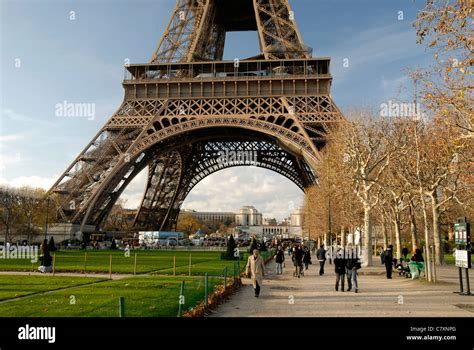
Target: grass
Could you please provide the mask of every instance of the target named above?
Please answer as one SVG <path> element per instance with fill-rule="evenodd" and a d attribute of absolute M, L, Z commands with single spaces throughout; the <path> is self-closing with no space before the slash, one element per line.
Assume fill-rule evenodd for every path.
<path fill-rule="evenodd" d="M 446 254 L 445 256 L 445 260 L 446 264 L 451 265 L 455 265 L 455 257 L 451 254 Z M 474 265 L 474 254 L 471 254 L 471 260 L 473 267 Z"/>
<path fill-rule="evenodd" d="M 42 295 L 35 295 L 20 300 L 16 300 L 0 303 L 0 316 L 5 317 L 118 317 L 118 298 L 121 296 L 125 298 L 125 317 L 176 317 L 178 312 L 178 305 L 181 281 L 185 281 L 185 302 L 183 311 L 192 308 L 204 299 L 204 277 L 171 277 L 147 276 L 145 277 L 131 277 L 118 280 L 102 282 L 91 285 L 56 291 Z M 222 278 L 209 278 L 209 293 L 213 290 L 216 285 L 222 283 Z M 71 304 L 71 296 L 74 296 L 75 304 Z"/>
<path fill-rule="evenodd" d="M 212 292 L 217 284 L 222 284 L 224 268 L 227 267 L 227 275 L 230 281 L 234 272 L 234 261 L 220 260 L 220 252 L 152 251 L 132 251 L 130 257 L 126 257 L 123 251 L 88 251 L 85 265 L 85 251 L 61 251 L 56 253 L 55 272 L 97 272 L 108 273 L 110 256 L 112 256 L 113 273 L 133 273 L 135 256 L 137 254 L 137 273 L 151 273 L 149 274 L 123 278 L 119 280 L 109 280 L 79 276 L 75 277 L 68 277 L 45 275 L 24 276 L 12 275 L 0 275 L 0 302 L 0 317 L 118 317 L 118 297 L 125 297 L 126 316 L 141 317 L 176 317 L 178 312 L 179 291 L 181 281 L 185 281 L 185 302 L 183 310 L 191 309 L 204 299 L 204 273 L 209 273 L 209 292 Z M 14 259 L 0 259 L 0 271 L 27 271 L 36 270 L 38 264 L 31 265 L 31 261 Z M 240 271 L 244 271 L 248 254 L 245 252 L 244 259 L 239 261 Z M 173 257 L 176 257 L 176 277 L 173 276 Z M 192 277 L 188 278 L 190 254 Z M 17 300 L 5 300 L 20 296 L 25 297 Z M 262 257 L 266 258 L 272 253 L 264 252 Z"/>
<path fill-rule="evenodd" d="M 445 263 L 448 265 L 455 265 L 455 257 L 451 254 L 446 254 L 444 255 Z M 471 261 L 474 267 L 474 254 L 471 254 Z M 410 254 L 406 257 L 410 260 L 411 260 L 412 255 Z"/>
<path fill-rule="evenodd" d="M 61 251 L 56 253 L 55 272 L 78 272 L 109 273 L 109 257 L 112 256 L 112 273 L 130 274 L 134 272 L 134 266 L 135 254 L 137 254 L 137 265 L 136 270 L 137 274 L 153 272 L 163 274 L 168 274 L 172 273 L 173 267 L 173 257 L 176 256 L 176 265 L 178 273 L 187 273 L 189 269 L 189 257 L 191 254 L 192 260 L 192 271 L 201 274 L 211 271 L 205 271 L 201 268 L 212 267 L 212 272 L 223 271 L 224 266 L 232 266 L 233 262 L 227 262 L 220 259 L 220 252 L 153 251 L 145 251 L 139 250 L 130 252 L 130 256 L 126 257 L 123 251 L 102 250 L 100 251 L 87 251 L 87 258 L 84 251 Z M 39 263 L 33 264 L 28 260 L 10 259 L 0 259 L 0 271 L 31 271 L 37 269 Z"/>
<path fill-rule="evenodd" d="M 0 275 L 0 300 L 8 299 L 23 296 L 34 294 L 40 292 L 48 291 L 67 287 L 81 285 L 99 281 L 102 280 L 97 278 L 75 277 L 30 276 L 6 275 Z"/>

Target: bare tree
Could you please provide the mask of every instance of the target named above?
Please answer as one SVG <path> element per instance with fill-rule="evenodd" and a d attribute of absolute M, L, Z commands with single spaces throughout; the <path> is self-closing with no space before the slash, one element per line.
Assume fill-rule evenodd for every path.
<path fill-rule="evenodd" d="M 378 204 L 380 191 L 380 181 L 382 176 L 389 165 L 391 159 L 396 149 L 390 144 L 388 135 L 391 131 L 389 120 L 373 118 L 373 114 L 366 112 L 353 112 L 351 123 L 343 129 L 341 141 L 344 145 L 345 151 L 347 155 L 345 165 L 347 175 L 350 179 L 354 190 L 363 207 L 364 215 L 363 245 L 362 252 L 363 250 L 364 265 L 372 265 L 372 210 Z"/>
<path fill-rule="evenodd" d="M 17 190 L 5 187 L 0 187 L 0 219 L 5 230 L 4 241 L 4 245 L 11 241 L 12 237 L 12 230 L 13 226 L 17 223 L 20 213 L 19 208 L 19 198 Z"/>

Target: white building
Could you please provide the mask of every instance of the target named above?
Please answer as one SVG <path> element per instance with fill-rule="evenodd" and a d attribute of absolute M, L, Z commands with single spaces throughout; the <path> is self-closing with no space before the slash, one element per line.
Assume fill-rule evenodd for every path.
<path fill-rule="evenodd" d="M 243 206 L 245 207 L 241 208 L 238 214 L 236 214 L 236 225 L 239 226 L 261 226 L 262 224 L 263 218 L 262 213 L 259 213 L 257 209 L 255 207 L 251 206 Z"/>
<path fill-rule="evenodd" d="M 261 226 L 263 221 L 262 213 L 258 212 L 256 208 L 252 206 L 245 206 L 240 209 L 238 213 L 226 212 L 199 212 L 193 211 L 189 212 L 195 219 L 206 222 L 214 222 L 221 223 L 230 222 L 239 226 Z M 183 213 L 188 213 L 188 211 L 183 211 Z"/>
<path fill-rule="evenodd" d="M 235 223 L 236 219 L 236 215 L 235 213 L 227 212 L 191 212 L 192 215 L 195 219 L 206 222 L 220 222 L 224 223 L 228 221 L 232 222 L 230 223 Z"/>
<path fill-rule="evenodd" d="M 291 213 L 290 220 L 290 225 L 293 226 L 298 226 L 302 227 L 303 225 L 303 210 L 304 209 L 300 208 Z"/>
<path fill-rule="evenodd" d="M 263 214 L 258 211 L 254 206 L 245 206 L 240 209 L 238 213 L 224 212 L 207 212 L 183 211 L 183 213 L 190 213 L 194 218 L 206 222 L 224 222 L 229 221 L 236 225 L 235 230 L 249 235 L 255 235 L 258 237 L 271 237 L 275 236 L 282 239 L 302 237 L 303 215 L 303 209 L 298 209 L 291 213 L 290 217 L 285 219 L 283 224 L 277 225 L 270 219 L 263 219 Z"/>

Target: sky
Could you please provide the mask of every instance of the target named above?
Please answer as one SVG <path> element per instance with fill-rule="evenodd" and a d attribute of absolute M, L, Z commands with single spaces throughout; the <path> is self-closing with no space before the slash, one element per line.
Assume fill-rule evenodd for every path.
<path fill-rule="evenodd" d="M 148 63 L 175 5 L 175 0 L 0 0 L 0 185 L 19 187 L 26 185 L 48 189 L 119 107 L 123 98 L 122 82 L 124 75 L 123 63 Z M 331 56 L 331 71 L 333 76 L 332 97 L 343 111 L 353 106 L 378 106 L 400 96 L 401 87 L 408 85 L 406 69 L 429 65 L 432 55 L 424 46 L 416 45 L 416 35 L 412 24 L 424 0 L 290 0 L 298 26 L 306 45 L 313 47 L 313 56 Z M 252 167 L 228 169 L 211 175 L 196 186 L 185 201 L 183 208 L 201 211 L 236 211 L 244 205 L 253 205 L 267 217 L 282 219 L 303 203 L 304 193 L 289 180 L 271 171 Z M 229 33 L 226 40 L 225 59 L 244 58 L 259 54 L 257 32 Z M 57 106 L 65 102 L 93 104 L 95 109 L 95 118 L 57 116 Z M 139 204 L 144 187 L 145 173 L 141 173 L 129 186 L 123 195 L 127 207 L 134 208 Z"/>

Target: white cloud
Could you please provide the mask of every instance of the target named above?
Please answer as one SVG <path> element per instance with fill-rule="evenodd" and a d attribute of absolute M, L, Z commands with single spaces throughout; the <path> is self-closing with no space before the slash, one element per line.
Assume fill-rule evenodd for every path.
<path fill-rule="evenodd" d="M 214 211 L 235 212 L 245 205 L 253 205 L 267 217 L 274 217 L 280 220 L 289 216 L 293 208 L 297 208 L 303 203 L 304 195 L 302 191 L 288 179 L 276 173 L 263 169 L 251 167 L 240 167 L 228 169 L 212 174 L 201 181 L 191 192 L 183 204 L 183 208 L 199 211 Z M 147 174 L 147 168 L 132 181 L 120 198 L 126 200 L 125 207 L 130 208 L 136 208 L 140 205 L 144 191 Z"/>
<path fill-rule="evenodd" d="M 183 205 L 185 209 L 193 209 L 199 211 L 224 211 L 233 212 L 238 211 L 243 205 L 253 205 L 267 217 L 275 217 L 280 220 L 288 216 L 291 211 L 291 203 L 294 203 L 295 208 L 302 204 L 304 196 L 303 192 L 295 185 L 291 181 L 280 175 L 264 169 L 249 167 L 239 167 L 224 170 L 210 176 L 197 185 L 191 192 Z"/>
<path fill-rule="evenodd" d="M 145 187 L 145 185 L 148 173 L 148 168 L 146 168 L 136 176 L 131 182 L 121 195 L 120 199 L 124 200 L 126 201 L 124 205 L 127 208 L 132 209 L 136 209 L 141 203 Z"/>
<path fill-rule="evenodd" d="M 20 188 L 26 186 L 34 188 L 41 188 L 47 190 L 49 190 L 59 176 L 55 175 L 49 178 L 48 177 L 32 176 L 23 176 L 15 178 L 8 180 L 0 177 L 0 185 L 10 187 L 16 188 Z"/>

